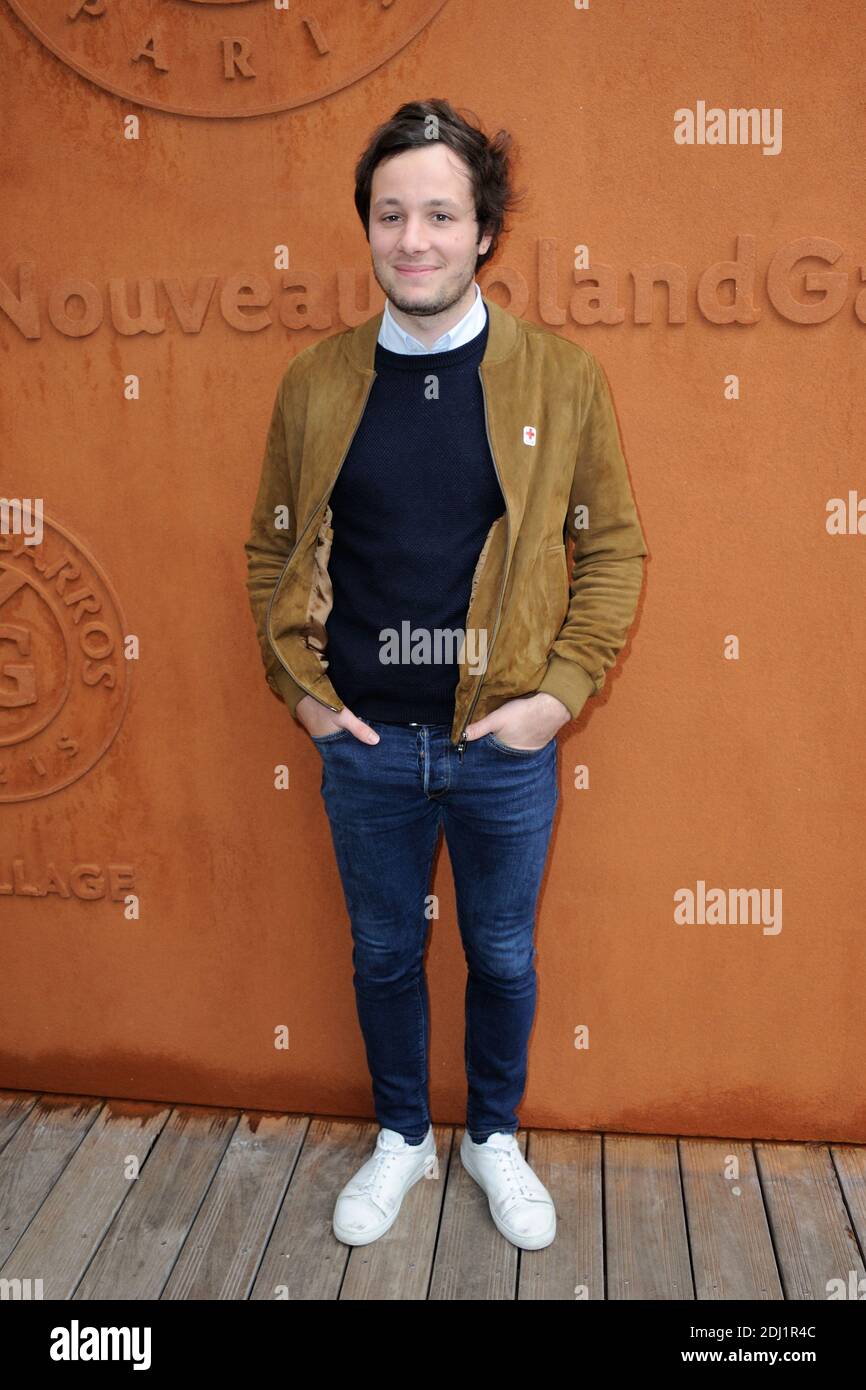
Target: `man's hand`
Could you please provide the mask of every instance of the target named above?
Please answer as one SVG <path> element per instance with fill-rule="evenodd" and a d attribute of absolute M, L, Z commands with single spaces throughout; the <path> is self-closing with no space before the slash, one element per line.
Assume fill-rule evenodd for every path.
<path fill-rule="evenodd" d="M 554 696 L 546 692 L 538 692 L 529 698 L 519 697 L 506 702 L 484 718 L 466 727 L 467 739 L 473 740 L 490 733 L 496 733 L 502 742 L 511 747 L 529 750 L 543 748 L 561 727 L 571 719 L 570 713 L 564 704 Z"/>
<path fill-rule="evenodd" d="M 297 718 L 311 736 L 319 736 L 334 732 L 340 728 L 347 728 L 352 735 L 361 741 L 371 744 L 380 742 L 379 735 L 366 723 L 355 715 L 346 706 L 337 714 L 310 695 L 304 695 L 296 707 L 295 712 Z"/>

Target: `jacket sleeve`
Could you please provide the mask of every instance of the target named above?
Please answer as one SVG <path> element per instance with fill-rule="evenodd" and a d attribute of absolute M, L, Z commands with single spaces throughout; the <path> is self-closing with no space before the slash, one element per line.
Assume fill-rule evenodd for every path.
<path fill-rule="evenodd" d="M 267 682 L 285 702 L 293 715 L 299 701 L 307 692 L 292 679 L 269 643 L 266 626 L 268 605 L 296 539 L 296 518 L 290 481 L 285 412 L 286 372 L 277 390 L 265 446 L 258 489 L 251 516 L 249 535 L 244 547 L 247 559 L 246 587 L 255 625 Z M 277 508 L 284 508 L 288 515 L 288 525 L 278 526 Z"/>
<path fill-rule="evenodd" d="M 642 582 L 644 556 L 648 553 L 632 496 L 609 389 L 602 369 L 591 353 L 587 406 L 581 428 L 566 525 L 574 543 L 569 610 L 559 634 L 552 646 L 548 668 L 539 688 L 559 699 L 576 719 L 588 697 L 601 691 L 608 671 L 624 644 L 635 613 Z M 576 509 L 586 508 L 585 520 Z"/>

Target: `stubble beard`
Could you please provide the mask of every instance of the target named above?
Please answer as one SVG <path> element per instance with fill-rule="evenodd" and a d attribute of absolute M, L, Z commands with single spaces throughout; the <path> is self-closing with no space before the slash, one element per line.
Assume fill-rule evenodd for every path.
<path fill-rule="evenodd" d="M 407 314 L 422 317 L 431 316 L 442 313 L 457 303 L 465 293 L 474 278 L 474 268 L 466 267 L 461 271 L 456 286 L 453 281 L 444 285 L 429 298 L 420 302 L 404 296 L 397 282 L 399 278 L 396 271 L 388 271 L 389 275 L 393 275 L 393 283 L 388 285 L 373 259 L 372 266 L 375 279 L 391 303 L 398 309 Z"/>

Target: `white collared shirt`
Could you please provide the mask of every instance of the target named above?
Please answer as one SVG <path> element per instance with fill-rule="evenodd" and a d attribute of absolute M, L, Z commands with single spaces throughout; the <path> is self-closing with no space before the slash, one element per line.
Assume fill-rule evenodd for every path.
<path fill-rule="evenodd" d="M 379 344 L 391 351 L 406 354 L 426 354 L 444 351 L 459 347 L 473 339 L 485 326 L 487 313 L 478 283 L 474 282 L 476 294 L 473 305 L 458 323 L 440 336 L 432 346 L 425 345 L 399 325 L 391 313 L 388 300 L 386 302 L 378 337 Z"/>

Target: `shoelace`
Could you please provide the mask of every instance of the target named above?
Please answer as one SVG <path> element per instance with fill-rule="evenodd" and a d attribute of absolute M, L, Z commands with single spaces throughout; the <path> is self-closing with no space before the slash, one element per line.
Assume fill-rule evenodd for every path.
<path fill-rule="evenodd" d="M 517 1162 L 519 1154 L 513 1147 L 506 1150 L 498 1149 L 494 1150 L 497 1160 L 511 1188 L 511 1195 L 526 1196 L 531 1195 L 525 1176 Z"/>
<path fill-rule="evenodd" d="M 494 1152 L 501 1171 L 509 1185 L 509 1195 L 505 1205 L 505 1210 L 510 1210 L 516 1200 L 520 1199 L 536 1201 L 543 1200 L 534 1188 L 521 1161 L 522 1157 L 515 1144 L 506 1149 L 494 1148 Z"/>
<path fill-rule="evenodd" d="M 397 1155 L 392 1151 L 380 1150 L 375 1156 L 375 1165 L 372 1171 L 359 1187 L 359 1192 L 366 1192 L 372 1196 L 381 1195 L 381 1187 L 384 1183 L 390 1163 Z"/>

